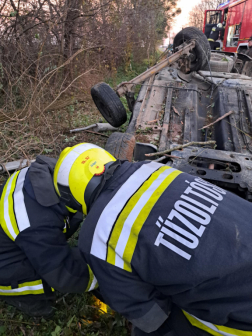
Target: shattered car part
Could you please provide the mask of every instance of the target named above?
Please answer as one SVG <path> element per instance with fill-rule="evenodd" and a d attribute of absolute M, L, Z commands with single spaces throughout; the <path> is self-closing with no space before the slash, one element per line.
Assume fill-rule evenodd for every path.
<path fill-rule="evenodd" d="M 79 128 L 74 129 L 69 131 L 71 133 L 79 132 L 91 129 L 94 131 L 99 132 L 112 131 L 116 131 L 119 129 L 117 128 L 116 128 L 107 123 L 97 123 L 85 127 Z"/>
<path fill-rule="evenodd" d="M 187 148 L 182 151 L 176 151 L 172 152 L 173 155 L 179 157 L 178 159 L 173 159 L 172 167 L 188 173 L 205 179 L 225 189 L 235 193 L 251 202 L 252 200 L 252 155 L 248 155 L 235 152 L 207 149 L 192 147 L 191 148 Z"/>
<path fill-rule="evenodd" d="M 29 160 L 23 159 L 25 160 L 20 160 L 9 162 L 2 164 L 0 164 L 0 174 L 8 171 L 9 172 L 21 169 L 22 168 L 29 166 L 31 163 L 35 161 L 36 160 L 27 161 Z"/>

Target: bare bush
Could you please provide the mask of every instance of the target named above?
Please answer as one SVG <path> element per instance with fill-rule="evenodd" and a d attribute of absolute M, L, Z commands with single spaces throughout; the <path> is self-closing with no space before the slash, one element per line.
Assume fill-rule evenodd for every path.
<path fill-rule="evenodd" d="M 3 0 L 0 4 L 0 104 L 1 146 L 0 150 L 1 162 L 35 153 L 42 153 L 46 148 L 50 148 L 56 153 L 60 151 L 55 148 L 58 139 L 64 130 L 65 123 L 71 123 L 71 116 L 66 112 L 61 120 L 59 118 L 65 106 L 70 105 L 75 101 L 85 101 L 91 86 L 104 77 L 116 73 L 119 66 L 124 65 L 126 70 L 130 68 L 132 62 L 140 62 L 149 55 L 155 53 L 156 45 L 165 35 L 173 19 L 179 11 L 177 7 L 177 0 L 83 0 Z"/>
<path fill-rule="evenodd" d="M 201 0 L 201 2 L 195 6 L 193 8 L 190 12 L 189 15 L 189 25 L 192 26 L 199 28 L 201 30 L 203 29 L 204 21 L 205 11 L 211 9 L 215 10 L 223 1 L 221 0 Z"/>

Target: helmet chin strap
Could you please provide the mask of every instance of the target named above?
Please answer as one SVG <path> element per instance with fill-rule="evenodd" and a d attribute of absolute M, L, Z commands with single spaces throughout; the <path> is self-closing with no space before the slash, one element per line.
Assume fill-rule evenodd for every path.
<path fill-rule="evenodd" d="M 96 189 L 94 191 L 90 198 L 90 200 L 88 208 L 90 208 L 87 210 L 90 210 L 91 205 L 96 201 L 100 194 L 105 184 L 113 175 L 115 171 L 122 163 L 119 159 L 111 164 L 102 176 L 102 179 L 100 183 Z"/>

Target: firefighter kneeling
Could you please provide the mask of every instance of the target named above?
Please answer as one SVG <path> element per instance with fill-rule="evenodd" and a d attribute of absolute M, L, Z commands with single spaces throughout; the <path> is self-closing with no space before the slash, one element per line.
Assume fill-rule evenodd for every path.
<path fill-rule="evenodd" d="M 252 335 L 252 226 L 250 222 L 252 207 L 250 203 L 206 181 L 158 163 L 148 161 L 133 163 L 117 160 L 102 149 L 92 144 L 81 144 L 62 151 L 54 170 L 54 184 L 59 200 L 70 211 L 82 212 L 87 215 L 79 237 L 79 249 L 90 271 L 98 281 L 100 294 L 105 302 L 113 309 L 124 315 L 133 325 L 133 335 L 143 335 L 147 334 L 168 336 L 209 335 L 230 335 L 243 336 Z M 34 268 L 33 257 L 27 247 L 25 251 Z M 31 227 L 23 229 L 19 235 L 27 236 Z M 51 286 L 50 278 L 38 274 Z M 13 190 L 8 181 L 6 190 Z M 86 287 L 87 279 L 83 272 L 83 280 Z M 46 227 L 54 226 L 52 220 Z M 34 239 L 39 241 L 39 232 Z M 48 195 L 53 191 L 48 189 Z M 40 213 L 36 212 L 40 220 Z"/>
<path fill-rule="evenodd" d="M 96 281 L 90 269 L 81 256 L 78 248 L 70 248 L 67 243 L 67 239 L 76 231 L 83 220 L 82 212 L 73 211 L 65 206 L 64 200 L 58 197 L 53 184 L 53 172 L 57 160 L 38 155 L 36 162 L 32 163 L 31 168 L 25 168 L 13 174 L 0 189 L 0 298 L 31 316 L 51 316 L 53 312 L 52 306 L 55 301 L 55 289 L 63 293 L 80 293 L 94 289 Z"/>

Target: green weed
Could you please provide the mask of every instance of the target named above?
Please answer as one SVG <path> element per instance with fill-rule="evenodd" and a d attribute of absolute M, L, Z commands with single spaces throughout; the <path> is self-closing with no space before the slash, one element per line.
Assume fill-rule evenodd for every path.
<path fill-rule="evenodd" d="M 108 308 L 106 312 L 101 311 L 97 302 L 97 300 L 91 293 L 79 294 L 69 294 L 62 299 L 62 294 L 57 293 L 57 298 L 60 302 L 55 307 L 55 312 L 54 317 L 48 320 L 41 318 L 30 318 L 17 310 L 16 308 L 7 305 L 2 301 L 0 301 L 0 335 L 9 336 L 19 336 L 23 335 L 28 336 L 77 336 L 81 335 L 92 336 L 114 336 L 129 335 L 129 326 L 126 320 L 118 314 Z"/>

